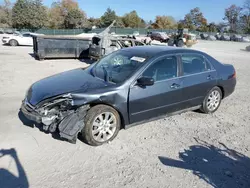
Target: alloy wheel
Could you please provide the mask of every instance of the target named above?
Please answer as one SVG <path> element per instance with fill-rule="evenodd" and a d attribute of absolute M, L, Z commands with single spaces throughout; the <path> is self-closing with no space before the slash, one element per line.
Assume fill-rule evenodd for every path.
<path fill-rule="evenodd" d="M 213 111 L 219 106 L 221 98 L 221 96 L 219 92 L 220 91 L 215 90 L 213 91 L 209 94 L 209 95 L 207 99 L 207 108 L 209 111 Z"/>
<path fill-rule="evenodd" d="M 102 113 L 95 118 L 92 125 L 92 135 L 95 141 L 96 140 L 98 142 L 104 142 L 110 139 L 114 134 L 116 130 L 117 122 L 116 118 L 114 114 L 110 112 L 106 112 Z"/>

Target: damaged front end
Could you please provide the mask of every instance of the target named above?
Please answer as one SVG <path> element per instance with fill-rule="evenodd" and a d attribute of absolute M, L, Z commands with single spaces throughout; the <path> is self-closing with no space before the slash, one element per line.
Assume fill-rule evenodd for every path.
<path fill-rule="evenodd" d="M 73 143 L 76 143 L 77 134 L 83 129 L 84 125 L 84 118 L 90 105 L 75 106 L 71 95 L 69 94 L 50 99 L 45 100 L 33 107 L 26 99 L 22 102 L 21 110 L 26 117 L 31 120 L 43 125 L 43 130 L 51 132 L 58 130 L 61 138 L 64 138 Z"/>

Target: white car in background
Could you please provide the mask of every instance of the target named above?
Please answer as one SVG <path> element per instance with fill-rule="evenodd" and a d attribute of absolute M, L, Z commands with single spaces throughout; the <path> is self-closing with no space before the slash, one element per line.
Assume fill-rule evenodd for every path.
<path fill-rule="evenodd" d="M 2 38 L 2 43 L 5 44 L 9 44 L 11 46 L 16 46 L 21 45 L 32 46 L 33 44 L 33 38 L 32 36 L 42 35 L 40 34 L 39 34 L 27 32 L 28 33 L 22 33 L 24 34 L 18 33 L 17 33 L 5 35 Z"/>

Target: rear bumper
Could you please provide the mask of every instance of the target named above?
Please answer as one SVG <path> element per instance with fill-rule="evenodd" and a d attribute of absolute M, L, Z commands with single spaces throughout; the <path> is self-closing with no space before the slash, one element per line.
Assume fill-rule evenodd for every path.
<path fill-rule="evenodd" d="M 225 81 L 223 85 L 224 93 L 224 98 L 227 97 L 233 93 L 235 89 L 237 81 L 236 82 L 236 78 L 232 78 L 230 79 Z"/>
<path fill-rule="evenodd" d="M 41 123 L 42 122 L 42 118 L 38 113 L 33 110 L 29 108 L 25 102 L 22 102 L 21 108 L 20 109 L 22 113 L 23 113 L 26 118 L 37 123 Z"/>

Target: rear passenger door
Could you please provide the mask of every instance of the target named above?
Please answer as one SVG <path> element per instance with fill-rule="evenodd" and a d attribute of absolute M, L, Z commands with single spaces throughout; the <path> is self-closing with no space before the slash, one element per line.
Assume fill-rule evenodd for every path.
<path fill-rule="evenodd" d="M 25 34 L 23 34 L 23 45 L 32 45 L 33 43 L 33 39 L 31 35 L 27 33 Z"/>
<path fill-rule="evenodd" d="M 209 90 L 213 88 L 216 84 L 216 78 L 217 74 L 215 69 L 214 69 L 209 61 L 202 55 L 194 53 L 193 54 L 189 53 L 184 53 L 180 56 L 182 64 L 182 69 L 181 73 L 182 75 L 180 79 L 183 86 L 183 101 L 185 101 L 183 105 L 186 107 L 191 107 L 202 104 L 203 101 Z"/>

